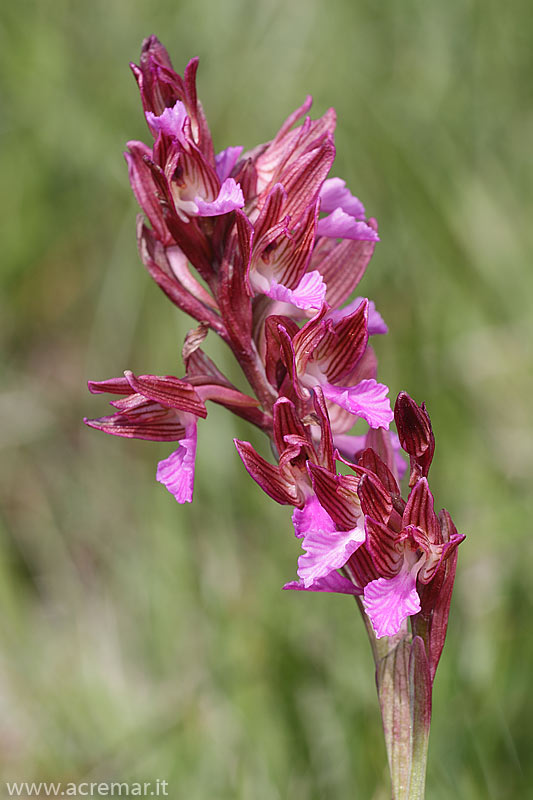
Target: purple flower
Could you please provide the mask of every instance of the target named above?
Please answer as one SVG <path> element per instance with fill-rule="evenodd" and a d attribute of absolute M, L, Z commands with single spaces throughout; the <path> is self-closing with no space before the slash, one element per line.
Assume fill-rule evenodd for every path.
<path fill-rule="evenodd" d="M 263 431 L 271 442 L 273 461 L 263 458 L 248 441 L 234 440 L 247 472 L 272 500 L 293 507 L 292 522 L 302 548 L 297 567 L 298 580 L 285 584 L 284 589 L 357 595 L 377 638 L 402 634 L 391 651 L 376 661 L 378 688 L 385 726 L 395 721 L 388 737 L 389 760 L 403 782 L 402 747 L 421 758 L 429 722 L 431 686 L 445 638 L 460 535 L 446 510 L 437 516 L 427 478 L 436 445 L 428 413 L 403 392 L 397 398 L 394 415 L 399 436 L 388 430 L 393 418 L 386 385 L 377 381 L 377 359 L 368 338 L 388 331 L 373 302 L 355 294 L 379 240 L 377 223 L 339 177 L 328 177 L 335 158 L 335 110 L 329 109 L 319 120 L 310 118 L 311 97 L 289 116 L 271 140 L 245 153 L 239 145 L 216 153 L 195 84 L 199 59 L 191 59 L 181 76 L 174 69 L 166 50 L 153 35 L 143 42 L 139 65 L 132 65 L 153 143 L 130 141 L 125 155 L 131 186 L 141 210 L 137 230 L 140 258 L 166 297 L 197 322 L 183 343 L 184 378 L 126 373 L 124 377 L 89 384 L 90 392 L 115 394 L 114 413 L 85 423 L 116 436 L 179 443 L 176 449 L 158 464 L 157 478 L 180 503 L 193 500 L 198 418 L 206 417 L 206 400 L 218 403 Z M 249 396 L 235 387 L 201 348 L 207 335 L 217 334 L 231 350 L 249 387 Z M 409 495 L 404 500 L 398 482 L 406 469 L 400 446 L 409 458 Z M 353 425 L 363 420 L 369 428 L 352 436 Z M 396 729 L 396 712 L 400 707 L 406 726 Z M 404 637 L 409 619 L 413 639 Z M 373 643 L 376 654 L 385 650 Z"/>
<path fill-rule="evenodd" d="M 137 81 L 144 110 L 158 115 L 162 114 L 165 108 L 174 106 L 177 100 L 182 101 L 191 120 L 191 127 L 195 142 L 201 151 L 208 159 L 213 157 L 213 149 L 210 132 L 196 91 L 196 74 L 198 67 L 198 58 L 193 58 L 186 66 L 183 77 L 174 71 L 168 52 L 155 36 L 150 36 L 143 41 L 139 65 L 129 64 Z"/>
<path fill-rule="evenodd" d="M 117 410 L 115 414 L 95 419 L 84 419 L 87 425 L 113 435 L 157 441 L 181 441 L 180 447 L 158 466 L 157 479 L 164 484 L 180 503 L 192 501 L 194 478 L 194 464 L 196 448 L 196 430 L 198 417 L 206 418 L 207 414 L 204 403 L 191 385 L 175 377 L 146 375 L 137 377 L 130 371 L 125 371 L 125 377 L 96 382 L 89 381 L 89 390 L 93 393 L 109 393 L 122 395 L 121 399 L 110 402 Z"/>
<path fill-rule="evenodd" d="M 253 247 L 247 275 L 252 291 L 266 295 L 274 300 L 289 303 L 301 309 L 321 309 L 327 289 L 318 270 L 307 272 L 315 241 L 318 206 L 316 201 L 308 206 L 303 215 L 293 224 L 290 217 L 283 212 L 288 197 L 281 184 L 276 184 L 268 196 L 266 202 L 253 227 Z"/>
<path fill-rule="evenodd" d="M 411 492 L 401 520 L 401 530 L 397 530 L 389 524 L 377 521 L 370 516 L 366 516 L 367 546 L 380 578 L 369 582 L 364 589 L 364 605 L 378 638 L 397 633 L 403 620 L 421 610 L 420 599 L 417 589 L 417 580 L 424 585 L 431 581 L 442 561 L 450 556 L 464 537 L 455 533 L 448 541 L 444 541 L 439 523 L 433 509 L 433 497 L 429 489 L 426 478 L 421 478 Z"/>
<path fill-rule="evenodd" d="M 189 217 L 197 215 L 201 217 L 222 215 L 244 206 L 244 197 L 240 187 L 233 178 L 228 177 L 221 183 L 216 170 L 205 158 L 193 140 L 191 121 L 182 102 L 177 100 L 173 108 L 165 108 L 160 116 L 146 111 L 146 117 L 152 131 L 157 138 L 154 155 L 166 173 L 176 212 L 185 223 Z M 160 152 L 165 154 L 164 159 Z"/>
<path fill-rule="evenodd" d="M 373 446 L 360 451 L 355 462 L 344 461 L 354 475 L 343 475 L 310 462 L 308 466 L 314 494 L 312 513 L 302 511 L 302 519 L 311 529 L 304 533 L 302 547 L 306 552 L 298 561 L 299 583 L 287 584 L 284 588 L 345 593 L 347 578 L 353 583 L 355 593 L 362 594 L 364 607 L 378 638 L 395 635 L 410 616 L 416 628 L 418 618 L 423 616 L 429 633 L 430 668 L 434 674 L 444 639 L 449 596 L 432 589 L 433 581 L 437 587 L 448 573 L 448 562 L 454 570 L 454 552 L 464 537 L 456 532 L 446 512 L 437 517 L 426 477 L 419 478 L 410 492 L 407 504 L 402 498 L 395 474 L 397 470 L 394 447 L 387 431 L 370 431 L 367 438 Z M 431 425 L 426 411 L 405 394 L 396 406 L 396 421 L 405 438 L 411 430 L 410 446 L 419 452 L 428 449 L 422 441 L 432 441 Z M 433 617 L 440 622 L 433 629 L 431 621 Z M 303 532 L 300 523 L 297 532 Z"/>
<path fill-rule="evenodd" d="M 397 435 L 388 430 L 393 418 L 387 386 L 377 381 L 377 360 L 368 338 L 388 331 L 373 302 L 355 294 L 379 240 L 377 223 L 339 177 L 328 177 L 334 161 L 335 110 L 329 109 L 319 120 L 310 118 L 311 97 L 289 116 L 272 140 L 246 153 L 237 145 L 216 153 L 196 88 L 197 58 L 189 61 L 182 76 L 173 69 L 168 53 L 154 36 L 144 41 L 139 66 L 132 65 L 153 143 L 129 142 L 126 157 L 131 185 L 144 216 L 138 223 L 139 252 L 147 270 L 169 299 L 198 322 L 184 343 L 185 377 L 134 375 L 89 384 L 90 391 L 116 394 L 114 414 L 85 422 L 113 435 L 179 443 L 177 449 L 158 464 L 157 477 L 180 503 L 192 501 L 198 418 L 206 417 L 205 401 L 217 402 L 265 432 L 272 442 L 273 464 L 260 456 L 249 442 L 235 440 L 238 452 L 251 477 L 274 501 L 293 507 L 292 522 L 303 549 L 298 561 L 298 579 L 283 588 L 362 595 L 365 610 L 378 637 L 395 635 L 408 618 L 427 644 L 429 670 L 433 676 L 445 636 L 458 544 L 462 541 L 446 511 L 436 516 L 427 477 L 436 445 L 427 411 L 402 392 L 395 403 Z M 223 338 L 240 364 L 252 396 L 240 393 L 200 348 L 209 331 Z M 407 502 L 402 498 L 398 482 L 406 468 L 399 445 L 411 461 Z M 358 419 L 367 422 L 368 432 L 354 436 L 349 432 Z M 337 461 L 343 462 L 345 474 L 337 474 Z"/>
<path fill-rule="evenodd" d="M 315 448 L 310 432 L 300 419 L 295 405 L 289 398 L 282 396 L 274 403 L 273 438 L 279 456 L 277 465 L 270 464 L 257 453 L 250 443 L 235 439 L 235 444 L 242 460 L 249 474 L 270 497 L 280 504 L 294 505 L 298 513 L 293 517 L 296 536 L 300 537 L 318 525 L 332 525 L 325 513 L 314 500 L 311 480 L 307 467 L 308 463 L 322 464 L 331 470 L 333 463 L 332 439 L 328 436 L 328 426 L 327 413 L 319 396 L 314 399 L 314 410 L 324 435 L 320 448 Z"/>
<path fill-rule="evenodd" d="M 353 416 L 365 419 L 371 427 L 388 427 L 393 418 L 388 397 L 388 388 L 371 378 L 352 383 L 354 373 L 367 347 L 368 337 L 368 301 L 363 300 L 355 311 L 336 322 L 327 317 L 328 307 L 324 306 L 319 314 L 300 329 L 296 330 L 281 320 L 272 322 L 271 327 L 276 326 L 281 358 L 292 380 L 295 393 L 302 398 L 309 389 L 320 387 L 326 399 L 342 408 Z M 276 359 L 276 351 L 269 353 L 272 359 Z M 273 335 L 273 347 L 277 346 Z"/>

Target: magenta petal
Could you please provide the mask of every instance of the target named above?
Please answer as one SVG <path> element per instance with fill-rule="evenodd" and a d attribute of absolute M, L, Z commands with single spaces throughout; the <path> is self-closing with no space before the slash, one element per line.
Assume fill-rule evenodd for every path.
<path fill-rule="evenodd" d="M 398 479 L 402 480 L 407 470 L 408 465 L 404 451 L 402 450 L 398 435 L 392 431 L 390 432 L 394 457 L 394 461 L 398 475 Z"/>
<path fill-rule="evenodd" d="M 227 178 L 222 184 L 220 191 L 215 201 L 209 202 L 201 199 L 200 197 L 196 197 L 194 201 L 197 207 L 197 214 L 203 217 L 218 216 L 243 207 L 245 202 L 241 187 L 233 178 Z"/>
<path fill-rule="evenodd" d="M 156 477 L 159 482 L 163 483 L 179 503 L 191 502 L 193 496 L 195 461 L 197 437 L 196 432 L 196 425 L 187 428 L 188 436 L 180 441 L 180 447 L 167 458 L 159 462 Z"/>
<path fill-rule="evenodd" d="M 306 310 L 308 309 L 319 310 L 323 304 L 326 292 L 326 286 L 320 273 L 316 270 L 303 275 L 298 285 L 293 289 L 289 289 L 281 284 L 276 283 L 272 283 L 265 294 L 275 300 L 292 304 L 298 308 Z"/>
<path fill-rule="evenodd" d="M 336 526 L 333 520 L 322 506 L 314 494 L 306 500 L 303 510 L 295 507 L 292 517 L 296 538 L 301 538 L 312 531 L 319 531 L 332 532 L 336 531 Z"/>
<path fill-rule="evenodd" d="M 326 398 L 353 414 L 366 420 L 371 427 L 375 428 L 382 427 L 387 429 L 394 418 L 387 395 L 389 390 L 386 385 L 378 383 L 373 379 L 361 381 L 353 387 L 338 387 L 326 382 L 322 384 L 322 389 Z"/>
<path fill-rule="evenodd" d="M 357 454 L 365 448 L 366 435 L 356 435 L 346 434 L 334 434 L 333 439 L 333 445 L 343 457 L 353 462 L 356 461 Z"/>
<path fill-rule="evenodd" d="M 325 180 L 320 191 L 319 195 L 321 202 L 320 211 L 327 213 L 333 212 L 337 207 L 352 217 L 359 219 L 365 219 L 365 208 L 359 199 L 352 195 L 346 186 L 346 182 L 340 178 L 336 177 Z"/>
<path fill-rule="evenodd" d="M 291 581 L 283 586 L 284 590 L 324 592 L 338 593 L 354 595 L 358 595 L 362 594 L 361 590 L 348 579 L 340 574 L 336 571 L 333 571 L 327 575 L 314 581 L 307 588 L 302 582 L 296 581 Z"/>
<path fill-rule="evenodd" d="M 374 301 L 368 300 L 368 314 L 367 329 L 369 335 L 384 334 L 388 333 L 388 327 L 379 313 L 376 309 Z M 328 313 L 327 318 L 332 319 L 333 323 L 335 324 L 345 317 L 353 313 L 359 306 L 364 298 L 362 297 L 357 297 L 347 305 L 340 309 L 334 309 Z"/>
<path fill-rule="evenodd" d="M 368 314 L 368 335 L 386 334 L 388 332 L 388 328 L 381 315 L 376 309 L 374 301 L 369 301 Z"/>
<path fill-rule="evenodd" d="M 398 575 L 390 579 L 380 578 L 367 584 L 364 590 L 364 606 L 376 634 L 377 638 L 394 635 L 399 631 L 402 623 L 406 618 L 419 612 L 421 607 L 419 597 L 416 588 L 416 579 L 410 571 L 403 569 Z"/>
<path fill-rule="evenodd" d="M 344 566 L 350 557 L 360 546 L 366 540 L 365 531 L 357 527 L 348 531 L 327 532 L 320 530 L 312 531 L 307 534 L 302 542 L 302 546 L 307 552 L 298 558 L 298 574 L 307 589 L 318 579 L 324 577 L 331 572 Z"/>
<path fill-rule="evenodd" d="M 216 155 L 215 158 L 216 170 L 219 180 L 223 183 L 231 174 L 234 167 L 241 155 L 243 150 L 243 146 L 230 146 Z"/>
<path fill-rule="evenodd" d="M 317 235 L 332 238 L 337 238 L 348 239 L 356 241 L 379 241 L 379 237 L 376 231 L 363 221 L 357 220 L 346 214 L 340 209 L 336 209 L 332 214 L 318 221 L 317 228 Z"/>
<path fill-rule="evenodd" d="M 188 116 L 184 105 L 181 101 L 177 100 L 174 106 L 165 108 L 159 116 L 150 111 L 146 112 L 146 119 L 154 135 L 162 133 L 172 138 L 177 139 L 182 138 L 184 123 Z"/>
<path fill-rule="evenodd" d="M 337 208 L 325 218 L 319 219 L 317 226 L 317 235 L 335 238 L 370 241 L 379 241 L 379 237 L 376 231 L 365 222 L 356 220 L 355 218 L 345 213 L 341 208 Z"/>

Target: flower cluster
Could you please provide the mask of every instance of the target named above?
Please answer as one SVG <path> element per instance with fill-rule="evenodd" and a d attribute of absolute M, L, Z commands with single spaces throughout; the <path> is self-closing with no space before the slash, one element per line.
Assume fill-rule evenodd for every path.
<path fill-rule="evenodd" d="M 377 381 L 377 361 L 369 339 L 388 330 L 372 302 L 362 297 L 350 300 L 364 274 L 378 240 L 377 225 L 340 177 L 328 177 L 334 161 L 335 112 L 331 109 L 316 121 L 307 116 L 312 98 L 291 114 L 271 141 L 245 153 L 240 145 L 216 153 L 196 88 L 197 58 L 190 61 L 182 77 L 175 72 L 165 49 L 154 36 L 144 41 L 139 66 L 133 65 L 153 145 L 129 141 L 126 156 L 132 188 L 143 213 L 138 222 L 139 253 L 150 274 L 172 302 L 198 322 L 184 343 L 185 377 L 124 374 L 119 378 L 89 383 L 90 392 L 115 394 L 113 415 L 86 421 L 90 426 L 118 436 L 179 443 L 178 448 L 158 464 L 157 477 L 180 503 L 192 501 L 198 420 L 207 417 L 206 400 L 221 404 L 263 430 L 271 440 L 278 463 L 266 462 L 248 442 L 236 441 L 237 449 L 250 475 L 273 500 L 293 507 L 293 525 L 304 551 L 298 562 L 298 579 L 284 588 L 360 595 L 377 637 L 396 634 L 408 617 L 433 621 L 444 593 L 427 589 L 444 585 L 455 559 L 450 558 L 461 540 L 445 511 L 437 518 L 426 478 L 435 446 L 428 413 L 402 392 L 392 413 L 386 386 Z M 235 388 L 201 348 L 209 330 L 220 336 L 233 352 L 250 386 L 249 396 Z M 410 456 L 410 494 L 405 502 L 398 485 L 406 466 L 399 446 Z M 358 419 L 366 422 L 367 434 L 355 436 L 349 433 Z M 394 417 L 399 437 L 388 429 Z"/>

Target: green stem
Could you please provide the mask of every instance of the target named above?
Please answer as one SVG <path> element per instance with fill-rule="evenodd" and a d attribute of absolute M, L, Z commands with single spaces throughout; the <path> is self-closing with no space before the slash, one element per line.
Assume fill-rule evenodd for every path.
<path fill-rule="evenodd" d="M 420 636 L 416 636 L 412 641 L 409 669 L 410 704 L 411 708 L 412 744 L 409 800 L 423 800 L 425 795 L 425 785 L 427 757 L 431 718 L 432 688 L 424 641 Z"/>
<path fill-rule="evenodd" d="M 413 638 L 406 624 L 396 636 L 377 639 L 362 604 L 360 598 L 356 598 L 370 641 L 376 667 L 376 681 L 392 785 L 392 800 L 424 800 L 427 753 L 431 714 L 431 685 L 424 641 L 419 635 Z"/>

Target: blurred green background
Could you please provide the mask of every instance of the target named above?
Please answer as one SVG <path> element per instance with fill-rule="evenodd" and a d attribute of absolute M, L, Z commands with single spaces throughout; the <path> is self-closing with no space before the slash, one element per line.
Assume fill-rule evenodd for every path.
<path fill-rule="evenodd" d="M 533 730 L 531 605 L 533 444 L 531 424 L 532 188 L 532 12 L 526 0 L 451 0 L 443 4 L 411 0 L 344 0 L 328 4 L 314 0 L 157 0 L 17 0 L 0 10 L 1 338 L 0 692 L 0 749 L 6 778 L 24 780 L 167 780 L 175 799 L 265 800 L 343 798 L 386 800 L 388 783 L 369 649 L 352 599 L 345 597 L 282 593 L 280 586 L 294 576 L 299 546 L 292 536 L 288 510 L 271 503 L 248 478 L 232 446 L 233 435 L 248 438 L 254 432 L 216 407 L 201 426 L 195 503 L 181 508 L 155 480 L 156 463 L 170 447 L 115 439 L 84 428 L 80 418 L 106 413 L 104 400 L 88 395 L 84 382 L 133 371 L 180 375 L 180 344 L 190 324 L 165 298 L 141 266 L 135 248 L 135 208 L 121 152 L 127 139 L 149 139 L 128 61 L 137 60 L 142 37 L 154 32 L 165 42 L 180 73 L 191 56 L 200 55 L 199 89 L 218 147 L 267 141 L 308 92 L 315 97 L 315 115 L 334 105 L 339 115 L 335 169 L 380 221 L 381 242 L 362 286 L 389 323 L 390 335 L 377 342 L 381 380 L 428 403 L 438 441 L 431 482 L 439 507 L 444 504 L 468 539 L 462 546 L 447 646 L 437 675 L 428 780 L 431 800 L 531 797 Z M 231 373 L 227 353 L 213 341 L 209 349 Z"/>

